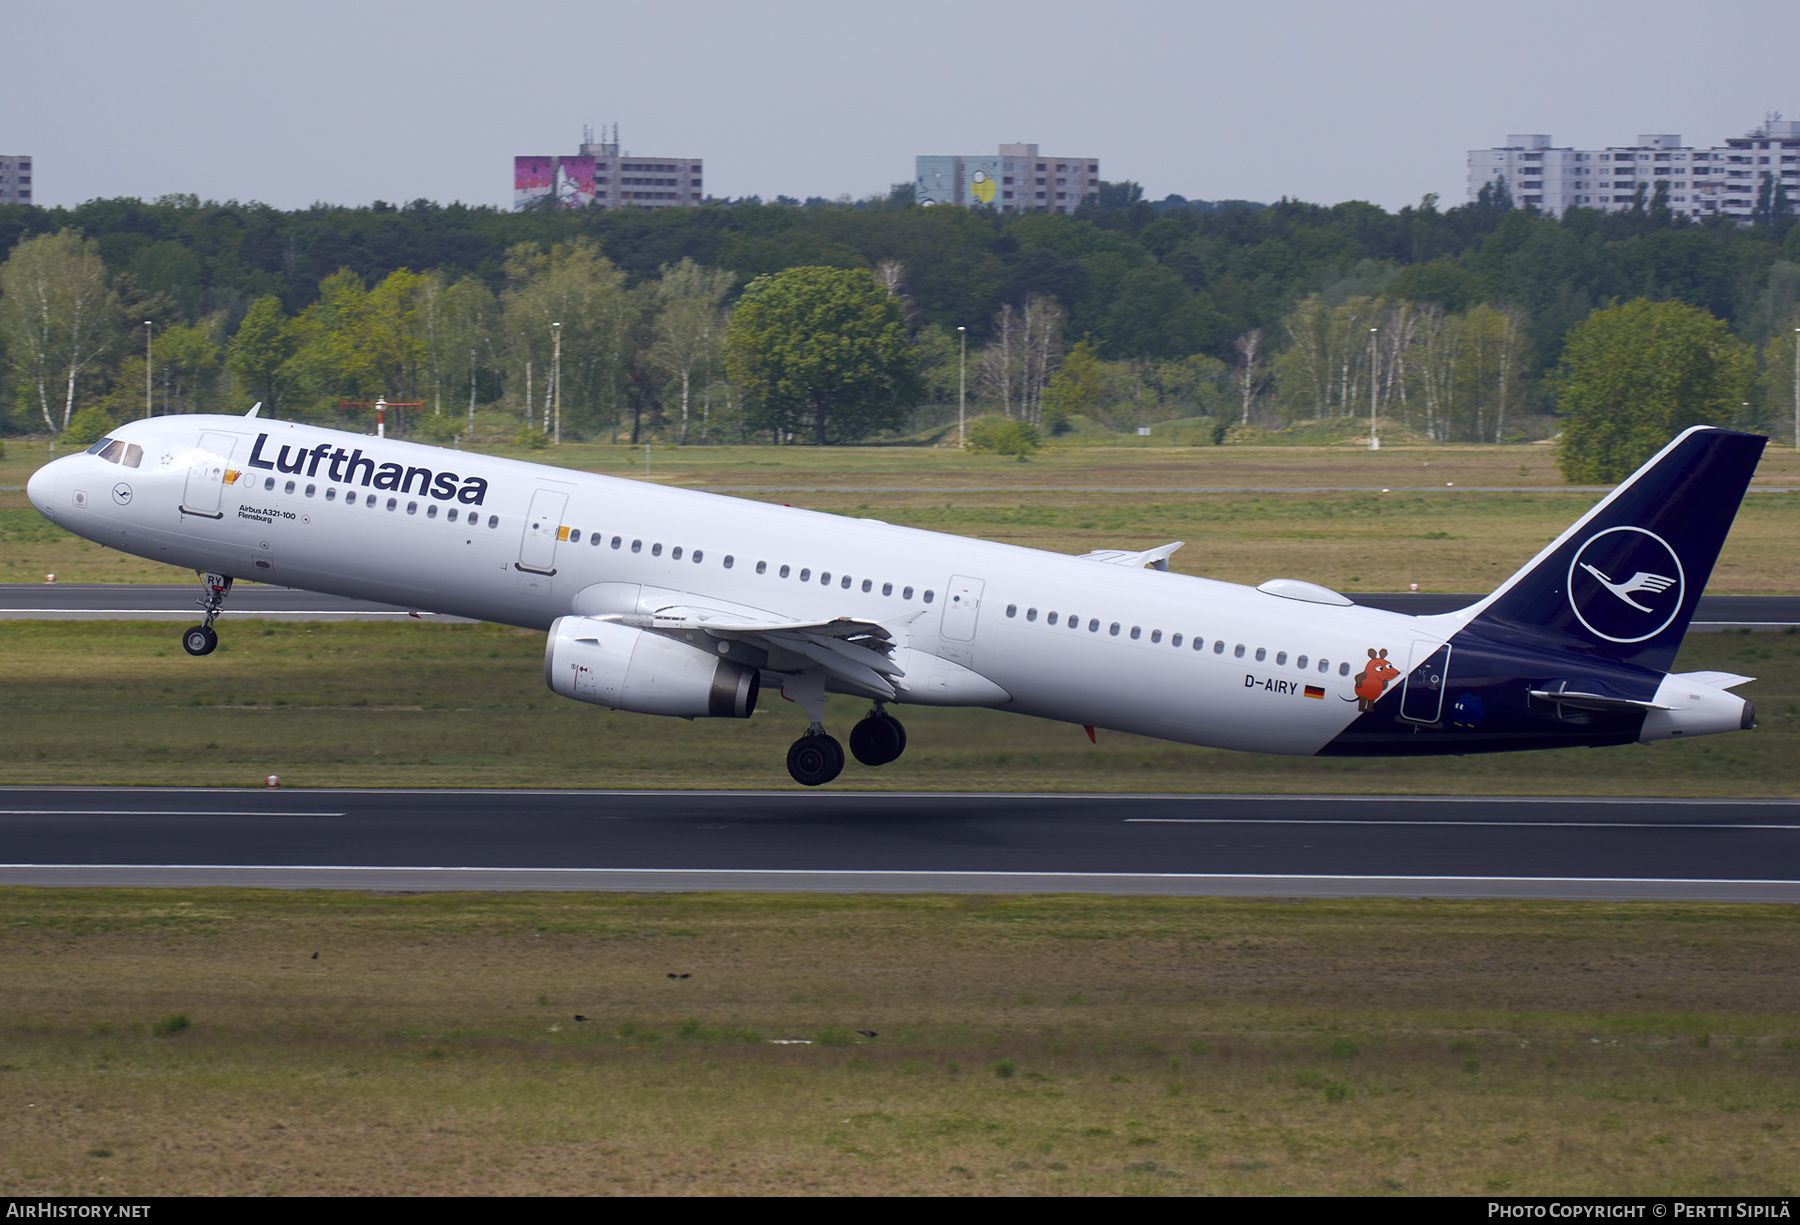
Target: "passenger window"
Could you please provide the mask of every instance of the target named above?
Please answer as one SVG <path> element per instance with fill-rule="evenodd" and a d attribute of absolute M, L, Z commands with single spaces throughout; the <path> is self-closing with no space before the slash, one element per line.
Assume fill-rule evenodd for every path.
<path fill-rule="evenodd" d="M 657 542 L 652 545 L 651 554 L 654 557 L 661 555 L 663 546 L 662 546 L 661 542 Z"/>
<path fill-rule="evenodd" d="M 309 498 L 314 497 L 316 493 L 316 486 L 310 484 L 305 487 L 305 496 Z"/>
<path fill-rule="evenodd" d="M 591 547 L 597 548 L 601 546 L 604 538 L 602 534 L 595 532 L 590 532 L 589 537 Z M 456 512 L 452 510 L 450 514 L 453 520 Z"/>
<path fill-rule="evenodd" d="M 704 555 L 703 550 L 694 550 L 691 555 L 691 561 L 695 564 L 702 564 Z"/>
<path fill-rule="evenodd" d="M 902 599 L 910 601 L 913 597 L 913 588 L 909 586 L 903 588 L 902 595 Z"/>
<path fill-rule="evenodd" d="M 871 592 L 873 584 L 871 580 L 866 579 L 862 581 L 861 590 L 864 594 Z"/>
<path fill-rule="evenodd" d="M 487 524 L 490 530 L 497 529 L 500 521 L 497 515 L 490 515 Z"/>
<path fill-rule="evenodd" d="M 439 509 L 435 502 L 427 505 L 427 519 L 436 519 Z"/>
<path fill-rule="evenodd" d="M 1151 642 L 1158 645 L 1162 639 L 1162 631 L 1159 629 L 1153 629 L 1151 636 Z M 1134 627 L 1134 632 L 1133 636 L 1136 637 L 1136 631 Z"/>
<path fill-rule="evenodd" d="M 264 487 L 264 491 L 273 491 L 275 484 L 275 478 L 272 476 L 265 478 Z"/>
<path fill-rule="evenodd" d="M 1121 627 L 1120 623 L 1115 622 L 1110 625 L 1109 632 L 1110 636 L 1118 636 L 1120 632 Z"/>
<path fill-rule="evenodd" d="M 1096 619 L 1090 619 L 1088 626 L 1089 632 L 1098 632 L 1100 625 L 1099 621 Z M 1114 632 L 1116 633 L 1116 628 Z"/>
<path fill-rule="evenodd" d="M 1321 658 L 1317 664 L 1317 669 L 1321 674 L 1329 672 L 1329 664 L 1328 660 Z"/>
<path fill-rule="evenodd" d="M 1246 647 L 1242 644 L 1237 644 L 1234 650 L 1234 656 L 1237 658 L 1244 658 Z"/>
<path fill-rule="evenodd" d="M 457 509 L 453 507 L 446 512 L 446 517 L 449 522 L 454 523 L 458 521 L 459 517 L 459 513 Z"/>
<path fill-rule="evenodd" d="M 640 553 L 642 550 L 642 540 L 634 540 L 631 544 L 631 552 L 636 553 Z"/>
<path fill-rule="evenodd" d="M 1279 665 L 1285 665 L 1287 658 L 1287 653 L 1284 651 L 1277 653 L 1276 662 Z M 1259 650 L 1259 660 L 1261 656 L 1261 652 Z"/>
<path fill-rule="evenodd" d="M 1297 658 L 1296 665 L 1297 669 L 1303 671 L 1307 668 L 1308 662 L 1308 656 L 1302 655 Z"/>
<path fill-rule="evenodd" d="M 414 515 L 417 513 L 418 505 L 417 501 L 409 501 L 407 505 L 407 513 L 410 515 Z"/>
<path fill-rule="evenodd" d="M 886 582 L 882 585 L 881 594 L 885 597 L 891 597 L 893 590 L 893 586 L 891 582 Z"/>
<path fill-rule="evenodd" d="M 1170 645 L 1175 648 L 1181 647 L 1184 635 L 1176 633 L 1171 636 Z M 1203 645 L 1197 642 L 1195 646 Z"/>
<path fill-rule="evenodd" d="M 1258 662 L 1263 662 L 1266 658 L 1267 653 L 1265 648 L 1256 648 L 1254 659 Z"/>
<path fill-rule="evenodd" d="M 1016 617 L 1017 611 L 1017 604 L 1009 604 L 1006 609 L 1006 615 L 1008 618 L 1012 618 Z"/>
<path fill-rule="evenodd" d="M 335 487 L 327 487 L 325 494 L 325 500 L 329 502 L 335 500 L 337 493 Z M 453 520 L 455 517 L 455 511 L 450 511 Z"/>
<path fill-rule="evenodd" d="M 790 567 L 784 564 L 779 568 L 778 577 L 785 579 L 790 576 Z"/>
<path fill-rule="evenodd" d="M 1214 654 L 1223 654 L 1225 647 L 1223 640 L 1219 640 L 1214 643 Z M 1195 649 L 1198 650 L 1203 645 L 1202 641 L 1197 639 L 1195 643 Z M 1243 653 L 1240 646 L 1238 653 L 1239 657 Z"/>
<path fill-rule="evenodd" d="M 802 568 L 799 572 L 798 577 L 799 581 L 804 582 L 810 581 L 811 573 L 810 568 Z"/>
<path fill-rule="evenodd" d="M 1035 607 L 1027 609 L 1026 616 L 1027 622 L 1035 622 L 1038 616 L 1038 611 Z"/>
<path fill-rule="evenodd" d="M 296 483 L 290 480 L 285 483 L 283 492 L 286 494 L 291 495 L 295 492 L 296 487 Z"/>
<path fill-rule="evenodd" d="M 1347 662 L 1341 662 L 1338 667 L 1338 674 L 1341 676 L 1349 676 L 1350 667 Z"/>
<path fill-rule="evenodd" d="M 846 575 L 841 578 L 840 587 L 845 590 L 849 589 L 852 583 L 851 577 Z"/>
<path fill-rule="evenodd" d="M 395 511 L 398 506 L 397 498 L 390 497 L 387 501 L 387 510 L 391 512 Z"/>
<path fill-rule="evenodd" d="M 582 533 L 580 529 L 571 529 L 569 536 L 570 543 L 579 543 L 582 537 Z"/>
<path fill-rule="evenodd" d="M 825 585 L 828 586 L 830 584 L 831 576 L 830 572 L 821 572 L 820 579 L 821 585 Z"/>
<path fill-rule="evenodd" d="M 622 542 L 622 537 L 614 535 L 610 542 L 610 548 L 617 550 L 621 548 Z"/>
<path fill-rule="evenodd" d="M 683 552 L 682 547 L 677 546 L 672 549 L 671 554 L 672 560 L 680 560 Z M 653 548 L 653 555 L 656 553 Z"/>
<path fill-rule="evenodd" d="M 767 568 L 767 562 L 759 560 L 756 566 L 756 574 L 761 575 L 766 574 Z M 726 562 L 728 569 L 730 564 L 730 558 L 728 557 Z"/>
<path fill-rule="evenodd" d="M 926 589 L 923 593 L 923 601 L 926 603 L 931 603 L 934 599 L 934 592 L 930 589 Z"/>
<path fill-rule="evenodd" d="M 1046 621 L 1048 625 L 1053 626 L 1058 625 L 1058 612 L 1051 611 L 1047 614 Z"/>

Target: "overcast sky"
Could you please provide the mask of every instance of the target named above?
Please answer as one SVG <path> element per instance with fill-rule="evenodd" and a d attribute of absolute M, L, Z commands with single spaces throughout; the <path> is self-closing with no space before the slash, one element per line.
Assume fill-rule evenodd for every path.
<path fill-rule="evenodd" d="M 16 3 L 7 6 L 7 66 L 0 152 L 33 155 L 36 203 L 183 193 L 291 207 L 427 199 L 510 206 L 513 155 L 576 153 L 583 126 L 619 123 L 623 149 L 638 156 L 704 157 L 710 195 L 865 196 L 912 177 L 915 154 L 992 153 L 1000 142 L 1036 142 L 1045 154 L 1098 157 L 1105 180 L 1137 179 L 1151 197 L 1370 200 L 1392 210 L 1436 191 L 1448 206 L 1466 198 L 1466 151 L 1501 144 L 1508 133 L 1550 133 L 1558 146 L 1603 147 L 1659 131 L 1708 145 L 1760 123 L 1772 109 L 1800 119 L 1800 78 L 1793 59 L 1800 9 L 1792 0 L 1742 0 L 1718 11 L 1651 0 L 1519 0 L 1507 5 L 1376 0 L 1370 3 L 1205 4 L 1167 0 L 911 0 L 907 3 L 540 0 L 529 6 L 453 1 L 315 0 L 303 5 L 210 1 Z"/>

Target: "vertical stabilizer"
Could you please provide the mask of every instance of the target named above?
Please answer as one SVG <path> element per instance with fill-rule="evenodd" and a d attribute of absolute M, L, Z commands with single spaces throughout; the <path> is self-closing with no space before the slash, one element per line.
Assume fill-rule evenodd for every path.
<path fill-rule="evenodd" d="M 1665 671 L 1669 670 L 1767 441 L 1761 436 L 1697 426 L 1682 433 L 1490 596 L 1456 617 L 1491 633 L 1519 632 L 1636 666 Z"/>

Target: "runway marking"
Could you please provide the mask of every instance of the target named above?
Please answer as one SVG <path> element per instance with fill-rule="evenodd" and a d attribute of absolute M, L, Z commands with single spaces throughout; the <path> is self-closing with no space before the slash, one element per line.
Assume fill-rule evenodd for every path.
<path fill-rule="evenodd" d="M 1501 821 L 1316 819 L 1204 818 L 1123 818 L 1123 823 L 1162 823 L 1224 825 L 1243 825 L 1248 824 L 1286 826 L 1317 825 L 1441 826 L 1458 827 L 1477 826 L 1512 827 L 1630 829 L 1719 829 L 1800 830 L 1800 825 L 1687 823 L 1666 823 Z"/>
<path fill-rule="evenodd" d="M 1795 879 L 1626 877 L 1476 876 L 1361 874 L 1165 873 L 1037 871 L 831 869 L 586 868 L 552 867 L 215 864 L 0 863 L 0 869 L 91 869 L 393 873 L 485 873 L 574 874 L 811 877 L 871 877 L 1032 878 L 1203 881 L 1209 880 L 1454 882 L 1485 883 L 1789 885 L 1800 884 Z"/>
<path fill-rule="evenodd" d="M 215 810 L 110 810 L 72 809 L 0 809 L 0 816 L 29 815 L 110 815 L 159 817 L 168 816 L 213 816 L 246 817 L 281 816 L 304 817 L 343 817 L 348 814 L 341 812 L 284 811 L 280 810 L 245 811 Z"/>

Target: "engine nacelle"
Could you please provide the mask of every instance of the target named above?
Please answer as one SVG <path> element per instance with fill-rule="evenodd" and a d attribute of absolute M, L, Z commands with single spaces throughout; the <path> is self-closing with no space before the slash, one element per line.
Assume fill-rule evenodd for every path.
<path fill-rule="evenodd" d="M 753 713 L 759 691 L 759 669 L 725 659 L 702 648 L 644 630 L 587 617 L 567 616 L 557 619 L 550 628 L 546 649 L 546 682 L 552 691 L 567 698 L 632 712 L 683 717 L 748 717 Z"/>

